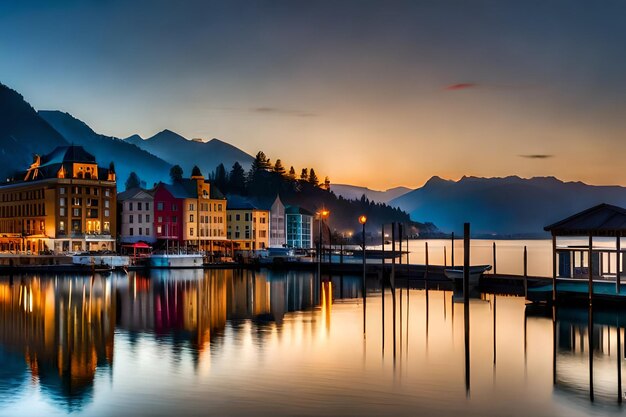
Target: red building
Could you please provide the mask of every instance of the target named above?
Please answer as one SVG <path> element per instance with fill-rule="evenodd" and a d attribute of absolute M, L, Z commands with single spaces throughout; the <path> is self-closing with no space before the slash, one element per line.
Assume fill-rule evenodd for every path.
<path fill-rule="evenodd" d="M 154 217 L 155 233 L 157 241 L 165 241 L 167 246 L 174 247 L 180 247 L 183 241 L 183 201 L 175 195 L 167 184 L 160 183 L 156 188 L 154 196 Z"/>

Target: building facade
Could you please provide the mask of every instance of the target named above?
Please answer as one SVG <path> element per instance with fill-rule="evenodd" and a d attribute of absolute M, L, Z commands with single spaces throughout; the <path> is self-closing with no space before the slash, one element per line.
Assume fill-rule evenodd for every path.
<path fill-rule="evenodd" d="M 217 188 L 204 179 L 200 174 L 189 179 L 183 179 L 172 184 L 158 183 L 154 193 L 155 236 L 157 240 L 167 241 L 168 246 L 185 248 L 189 250 L 204 251 L 220 251 L 226 247 L 227 234 L 226 229 L 226 199 Z"/>
<path fill-rule="evenodd" d="M 270 208 L 270 242 L 269 246 L 274 248 L 286 246 L 285 221 L 285 207 L 278 195 L 277 195 Z"/>
<path fill-rule="evenodd" d="M 134 243 L 142 241 L 151 244 L 156 243 L 156 238 L 154 226 L 154 203 L 153 190 L 145 190 L 138 188 L 134 188 L 121 193 L 117 195 L 119 219 L 119 235 L 121 243 Z"/>
<path fill-rule="evenodd" d="M 227 222 L 228 226 L 227 237 L 235 244 L 235 249 L 242 250 L 255 250 L 264 249 L 269 248 L 270 211 L 266 209 L 261 208 L 251 200 L 238 196 L 229 196 L 227 206 Z"/>
<path fill-rule="evenodd" d="M 285 209 L 286 237 L 287 247 L 292 248 L 308 249 L 312 248 L 313 240 L 313 214 L 306 210 L 296 206 L 289 206 Z"/>
<path fill-rule="evenodd" d="M 115 250 L 116 230 L 116 179 L 113 165 L 108 168 L 99 167 L 94 157 L 79 146 L 63 146 L 44 156 L 35 155 L 32 165 L 16 179 L 8 182 L 0 187 L 0 251 L 35 253 L 44 251 L 58 252 L 79 251 Z"/>

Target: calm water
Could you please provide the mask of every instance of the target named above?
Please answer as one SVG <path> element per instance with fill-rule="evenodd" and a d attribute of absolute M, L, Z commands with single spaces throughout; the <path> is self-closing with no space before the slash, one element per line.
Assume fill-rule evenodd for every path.
<path fill-rule="evenodd" d="M 147 276 L 141 274 L 98 276 L 91 278 L 22 276 L 0 277 L 0 416 L 76 415 L 81 416 L 144 415 L 156 416 L 189 415 L 244 416 L 253 415 L 292 416 L 370 416 L 391 415 L 550 416 L 619 415 L 623 410 L 618 404 L 617 366 L 621 366 L 624 350 L 618 356 L 617 323 L 621 319 L 615 312 L 594 312 L 592 371 L 594 402 L 590 400 L 588 311 L 562 309 L 554 323 L 550 311 L 530 311 L 521 298 L 485 295 L 469 304 L 469 346 L 465 342 L 466 317 L 463 304 L 453 303 L 451 291 L 403 290 L 397 304 L 396 354 L 394 360 L 391 294 L 385 294 L 385 346 L 382 350 L 381 297 L 373 281 L 367 303 L 367 337 L 363 337 L 363 316 L 359 277 L 334 277 L 331 283 L 320 283 L 310 273 L 288 273 L 217 271 L 160 271 Z"/>

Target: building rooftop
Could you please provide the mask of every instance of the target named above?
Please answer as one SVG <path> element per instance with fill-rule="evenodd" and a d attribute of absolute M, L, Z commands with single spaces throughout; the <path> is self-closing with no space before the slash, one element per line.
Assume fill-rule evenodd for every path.
<path fill-rule="evenodd" d="M 551 232 L 555 236 L 607 236 L 626 235 L 626 209 L 620 207 L 607 204 L 601 204 L 573 215 L 565 219 L 545 227 L 544 230 Z"/>

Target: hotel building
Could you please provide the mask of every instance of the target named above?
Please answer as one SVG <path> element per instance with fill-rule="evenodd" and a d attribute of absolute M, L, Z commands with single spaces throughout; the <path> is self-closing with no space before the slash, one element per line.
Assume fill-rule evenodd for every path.
<path fill-rule="evenodd" d="M 42 251 L 64 252 L 75 251 L 115 250 L 116 226 L 116 176 L 112 165 L 108 168 L 98 167 L 95 157 L 79 146 L 61 146 L 46 156 L 35 155 L 30 167 L 16 178 L 0 186 L 0 251 L 5 251 L 36 254 Z"/>

